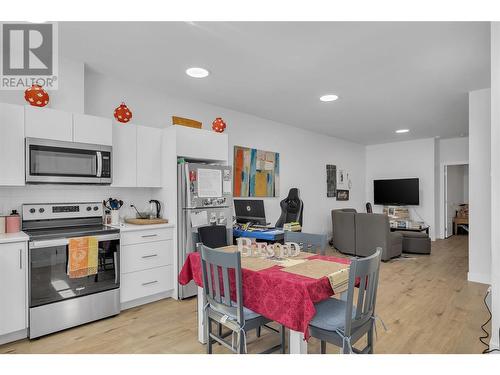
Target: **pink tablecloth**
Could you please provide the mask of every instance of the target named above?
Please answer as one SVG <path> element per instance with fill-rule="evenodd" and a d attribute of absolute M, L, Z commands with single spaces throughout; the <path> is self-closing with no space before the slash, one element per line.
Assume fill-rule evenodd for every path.
<path fill-rule="evenodd" d="M 309 337 L 308 326 L 316 312 L 314 304 L 328 298 L 334 294 L 327 277 L 316 279 L 280 271 L 281 266 L 276 266 L 260 271 L 242 270 L 243 290 L 243 298 L 244 306 L 295 331 L 303 332 L 307 340 Z M 192 280 L 199 286 L 203 287 L 200 258 L 200 253 L 190 253 L 179 275 L 179 281 L 183 286 Z M 350 263 L 349 259 L 327 256 L 315 255 L 308 259 L 319 259 L 346 264 Z"/>

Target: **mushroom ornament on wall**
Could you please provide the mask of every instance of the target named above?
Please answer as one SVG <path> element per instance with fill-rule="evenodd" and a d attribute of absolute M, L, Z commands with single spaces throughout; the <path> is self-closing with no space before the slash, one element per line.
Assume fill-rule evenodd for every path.
<path fill-rule="evenodd" d="M 132 113 L 129 108 L 128 108 L 124 102 L 122 102 L 114 111 L 114 116 L 117 121 L 123 123 L 128 123 L 132 117 Z"/>
<path fill-rule="evenodd" d="M 212 123 L 212 129 L 216 132 L 220 133 L 224 132 L 225 128 L 226 128 L 226 124 L 222 118 L 218 117 Z"/>
<path fill-rule="evenodd" d="M 27 102 L 32 106 L 43 107 L 47 105 L 49 101 L 49 96 L 47 92 L 43 88 L 41 85 L 34 84 L 29 88 L 25 90 L 24 97 Z"/>

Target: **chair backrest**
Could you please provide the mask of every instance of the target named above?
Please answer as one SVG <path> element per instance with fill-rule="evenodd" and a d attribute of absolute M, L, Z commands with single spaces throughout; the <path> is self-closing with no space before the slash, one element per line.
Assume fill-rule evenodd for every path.
<path fill-rule="evenodd" d="M 285 223 L 293 222 L 298 221 L 302 226 L 303 220 L 303 203 L 299 196 L 299 188 L 291 188 L 289 191 L 288 196 L 280 202 L 280 206 L 282 211 L 280 216 L 275 226 L 281 229 Z"/>
<path fill-rule="evenodd" d="M 374 317 L 380 265 L 382 250 L 378 247 L 374 254 L 368 257 L 360 259 L 356 258 L 352 259 L 350 264 L 346 313 L 345 318 L 345 325 L 344 332 L 345 336 L 350 336 L 352 331 L 361 326 Z M 353 309 L 354 295 L 356 288 L 358 293 L 355 305 L 356 310 L 353 316 Z M 359 280 L 359 288 L 356 287 L 356 280 Z"/>
<path fill-rule="evenodd" d="M 325 255 L 325 251 L 327 246 L 327 236 L 323 234 L 313 234 L 301 232 L 294 232 L 286 231 L 284 237 L 284 242 L 294 242 L 300 245 L 302 251 L 310 252 Z"/>
<path fill-rule="evenodd" d="M 228 252 L 218 251 L 201 244 L 201 259 L 204 294 L 208 303 L 216 310 L 224 314 L 236 316 L 239 324 L 244 324 L 242 285 L 241 266 L 241 256 L 240 252 Z M 230 270 L 234 270 L 234 276 L 236 296 L 236 301 L 232 301 L 231 297 L 230 280 Z"/>
<path fill-rule="evenodd" d="M 356 240 L 355 244 L 356 252 L 355 254 L 362 257 L 372 255 L 376 248 L 380 247 L 382 250 L 382 256 L 385 260 L 385 256 L 390 246 L 390 228 L 388 216 L 383 214 L 376 214 L 358 213 L 355 217 L 355 236 Z"/>
<path fill-rule="evenodd" d="M 227 227 L 220 225 L 211 225 L 198 228 L 198 232 L 199 242 L 206 246 L 210 248 L 216 248 L 223 247 L 228 245 L 227 236 Z"/>

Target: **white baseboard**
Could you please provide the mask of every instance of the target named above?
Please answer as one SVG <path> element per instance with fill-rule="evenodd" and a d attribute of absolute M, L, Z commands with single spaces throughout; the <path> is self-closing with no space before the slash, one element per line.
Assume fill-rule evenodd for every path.
<path fill-rule="evenodd" d="M 468 272 L 468 273 L 467 277 L 468 281 L 480 283 L 484 284 L 491 285 L 490 275 L 479 273 L 474 273 Z"/>
<path fill-rule="evenodd" d="M 162 299 L 171 298 L 173 294 L 173 290 L 168 290 L 170 291 L 163 292 L 149 296 L 122 303 L 121 304 L 121 311 L 131 308 L 150 303 L 158 301 Z"/>
<path fill-rule="evenodd" d="M 26 338 L 27 338 L 27 329 L 23 329 L 23 330 L 18 331 L 7 334 L 0 336 L 0 345 L 19 340 Z"/>

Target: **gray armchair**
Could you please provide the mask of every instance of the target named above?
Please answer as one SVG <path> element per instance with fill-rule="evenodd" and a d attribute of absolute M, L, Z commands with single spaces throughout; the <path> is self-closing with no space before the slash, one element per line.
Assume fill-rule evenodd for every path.
<path fill-rule="evenodd" d="M 382 247 L 382 260 L 387 261 L 402 254 L 402 237 L 400 233 L 392 232 L 390 230 L 389 217 L 383 214 L 378 214 L 358 213 L 355 218 L 356 230 L 356 256 L 368 256 L 372 255 L 377 247 Z"/>
<path fill-rule="evenodd" d="M 353 209 L 341 209 L 339 210 L 332 210 L 333 239 L 332 242 L 334 247 L 340 252 L 352 255 L 364 257 L 372 255 L 377 247 L 382 247 L 382 260 L 387 261 L 402 254 L 402 237 L 400 233 L 390 231 L 389 220 L 387 216 L 382 214 L 374 214 L 358 213 Z"/>
<path fill-rule="evenodd" d="M 332 242 L 334 247 L 341 252 L 347 254 L 356 255 L 356 246 L 355 239 L 356 235 L 355 230 L 355 221 L 356 209 L 346 208 L 344 209 L 340 209 L 332 210 L 331 215 L 332 215 L 333 235 L 333 240 Z"/>

